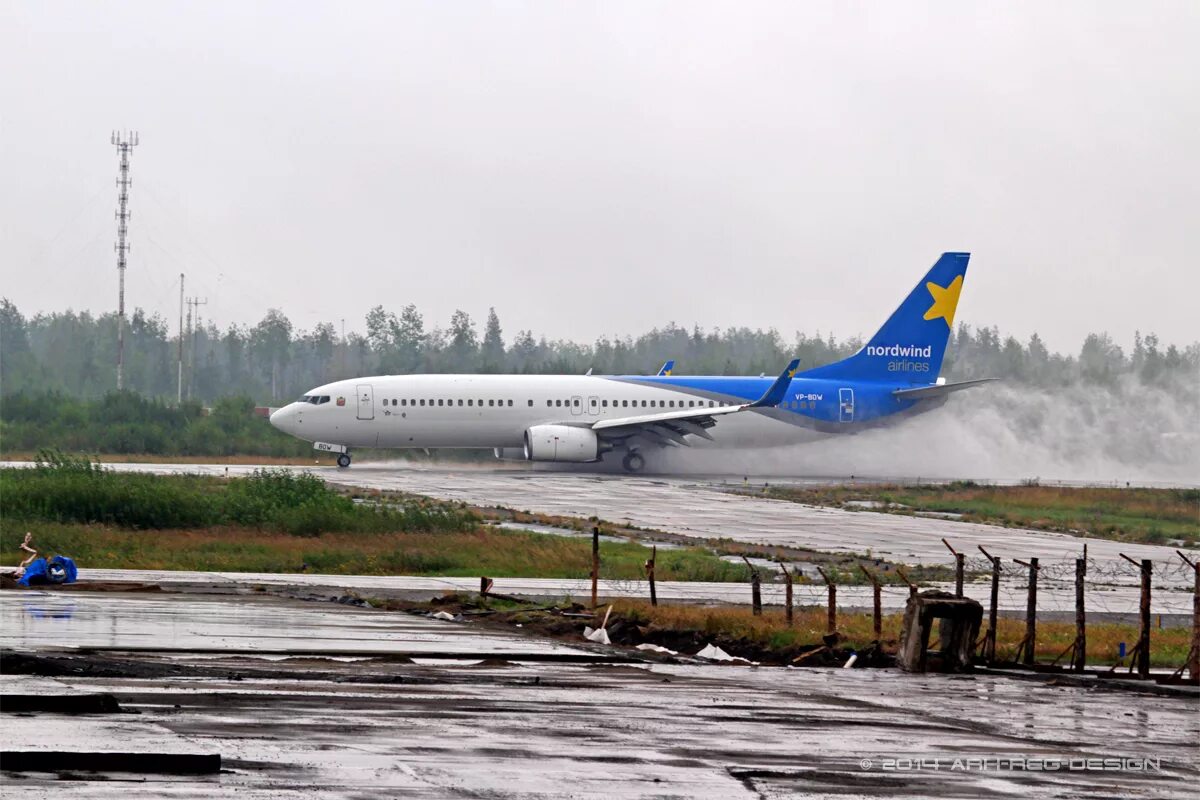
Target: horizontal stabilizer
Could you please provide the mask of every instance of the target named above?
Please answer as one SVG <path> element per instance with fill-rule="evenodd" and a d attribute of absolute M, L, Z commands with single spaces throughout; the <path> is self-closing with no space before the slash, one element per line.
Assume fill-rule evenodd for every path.
<path fill-rule="evenodd" d="M 986 378 L 932 386 L 896 390 L 892 393 L 897 399 L 912 400 L 928 399 L 947 395 L 951 393 L 997 380 L 993 378 Z"/>

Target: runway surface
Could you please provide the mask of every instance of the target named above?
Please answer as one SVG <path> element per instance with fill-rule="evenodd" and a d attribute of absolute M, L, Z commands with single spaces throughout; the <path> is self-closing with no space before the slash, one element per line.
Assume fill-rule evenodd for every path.
<path fill-rule="evenodd" d="M 1178 560 L 1171 547 L 1125 543 L 1017 528 L 1005 528 L 951 520 L 807 506 L 791 502 L 744 496 L 724 491 L 741 483 L 719 479 L 621 476 L 486 468 L 416 468 L 407 464 L 367 463 L 344 470 L 333 467 L 304 468 L 330 482 L 348 486 L 409 492 L 479 505 L 497 505 L 542 513 L 590 517 L 706 539 L 726 538 L 741 541 L 808 548 L 830 553 L 859 554 L 869 552 L 879 558 L 907 564 L 946 564 L 950 558 L 941 538 L 947 538 L 960 549 L 978 555 L 977 545 L 1004 559 L 1038 557 L 1048 560 L 1074 560 L 1087 542 L 1091 559 L 1114 560 L 1124 553 L 1135 559 Z M 235 475 L 252 473 L 254 466 L 111 464 L 110 469 Z"/>
<path fill-rule="evenodd" d="M 115 742 L 153 752 L 159 739 L 171 750 L 221 754 L 221 773 L 212 776 L 71 774 L 65 781 L 53 773 L 5 773 L 5 786 L 29 798 L 205 798 L 520 797 L 587 798 L 634 797 L 761 798 L 808 794 L 859 797 L 1186 797 L 1200 778 L 1194 747 L 1199 730 L 1193 697 L 1124 694 L 995 676 L 914 676 L 887 669 L 794 669 L 642 662 L 625 664 L 537 662 L 538 655 L 566 651 L 587 659 L 599 651 L 467 624 L 329 604 L 254 597 L 235 609 L 228 597 L 3 592 L 0 596 L 6 646 L 47 656 L 77 635 L 112 646 L 101 669 L 91 670 L 88 653 L 68 654 L 66 674 L 40 680 L 37 694 L 109 693 L 127 713 L 74 716 L 43 712 L 3 741 L 6 749 L 29 748 L 28 736 L 39 735 L 37 746 L 64 752 L 107 750 Z M 362 651 L 423 649 L 459 653 L 460 660 L 363 658 Z M 211 644 L 203 655 L 169 650 L 198 634 Z M 6 697 L 29 690 L 3 676 Z M 277 646 L 291 643 L 299 652 L 280 655 Z M 165 652 L 143 651 L 149 637 Z M 245 652 L 261 643 L 271 655 Z"/>

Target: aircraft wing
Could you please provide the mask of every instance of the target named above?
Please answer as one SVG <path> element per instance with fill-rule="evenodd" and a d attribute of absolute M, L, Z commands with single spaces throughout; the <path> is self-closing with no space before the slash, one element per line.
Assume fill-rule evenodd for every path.
<path fill-rule="evenodd" d="M 932 386 L 907 389 L 898 389 L 891 393 L 898 399 L 915 400 L 928 399 L 943 396 L 951 393 L 997 380 L 993 378 L 986 378 Z"/>
<path fill-rule="evenodd" d="M 798 367 L 799 359 L 794 359 L 760 399 L 752 403 L 688 409 L 601 420 L 590 427 L 605 438 L 618 439 L 641 435 L 665 445 L 674 444 L 689 446 L 685 436 L 694 435 L 711 440 L 707 430 L 715 425 L 720 417 L 754 408 L 775 406 L 781 401 Z"/>

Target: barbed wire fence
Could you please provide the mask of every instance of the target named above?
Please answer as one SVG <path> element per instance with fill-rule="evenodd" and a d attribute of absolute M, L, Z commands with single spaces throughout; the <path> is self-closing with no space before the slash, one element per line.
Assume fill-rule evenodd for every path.
<path fill-rule="evenodd" d="M 1192 649 L 1173 677 L 1178 678 L 1186 667 L 1193 681 L 1200 680 L 1200 573 L 1195 558 L 1179 551 L 1176 559 L 1136 560 L 1120 553 L 1122 559 L 1087 557 L 1085 545 L 1078 558 L 1021 559 L 995 556 L 980 548 L 981 556 L 961 552 L 945 539 L 949 564 L 955 572 L 955 582 L 924 580 L 923 586 L 977 599 L 987 609 L 987 630 L 976 644 L 987 663 L 1022 663 L 1028 667 L 1055 667 L 1070 654 L 1069 665 L 1074 672 L 1083 672 L 1086 664 L 1088 613 L 1104 615 L 1101 624 L 1138 622 L 1139 636 L 1132 651 L 1115 653 L 1117 669 L 1128 658 L 1131 673 L 1136 665 L 1139 677 L 1149 678 L 1150 633 L 1155 615 L 1161 629 L 1163 616 L 1192 615 Z M 901 566 L 893 570 L 905 583 L 884 582 L 877 573 L 858 567 L 867 581 L 838 584 L 840 574 L 806 563 L 780 561 L 777 574 L 763 581 L 769 565 L 747 561 L 753 579 L 744 596 L 752 599 L 757 614 L 762 605 L 785 607 L 788 624 L 792 621 L 791 608 L 827 608 L 830 632 L 836 629 L 837 612 L 872 608 L 877 633 L 883 609 L 902 609 L 919 587 Z M 1038 663 L 1036 652 L 1036 624 L 1038 617 L 1061 622 L 1074 619 L 1078 631 L 1074 642 L 1047 665 Z M 667 600 L 702 603 L 722 596 L 740 603 L 729 584 L 658 582 L 658 595 Z M 602 579 L 598 561 L 591 580 L 594 598 L 601 582 L 608 596 L 643 597 L 652 581 Z M 1010 643 L 997 651 L 996 633 L 1000 618 L 1024 618 L 1027 632 L 1014 651 Z M 652 578 L 653 562 L 647 561 L 648 578 Z"/>

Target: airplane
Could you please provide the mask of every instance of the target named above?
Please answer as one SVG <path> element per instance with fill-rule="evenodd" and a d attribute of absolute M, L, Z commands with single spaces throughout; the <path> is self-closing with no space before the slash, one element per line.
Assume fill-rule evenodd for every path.
<path fill-rule="evenodd" d="M 314 444 L 314 449 L 336 454 L 339 467 L 350 467 L 352 448 L 493 448 L 498 458 L 546 462 L 590 463 L 619 458 L 626 472 L 642 472 L 648 455 L 670 447 L 711 446 L 767 446 L 789 444 L 891 424 L 942 405 L 950 394 L 988 382 L 991 378 L 949 383 L 939 376 L 970 254 L 952 251 L 943 254 L 879 330 L 858 352 L 844 360 L 799 372 L 796 358 L 776 377 L 676 376 L 670 361 L 654 376 L 439 374 L 391 375 L 342 380 L 311 389 L 296 401 L 269 414 L 273 427 Z"/>

